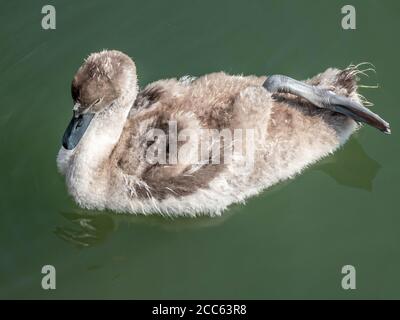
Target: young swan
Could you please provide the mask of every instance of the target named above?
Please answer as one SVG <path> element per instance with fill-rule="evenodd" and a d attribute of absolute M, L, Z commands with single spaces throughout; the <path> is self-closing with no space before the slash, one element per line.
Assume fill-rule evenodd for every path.
<path fill-rule="evenodd" d="M 196 79 L 188 77 L 156 81 L 138 92 L 135 64 L 128 56 L 118 51 L 103 51 L 90 55 L 76 73 L 72 83 L 73 117 L 63 137 L 63 142 L 57 158 L 58 169 L 65 177 L 69 193 L 82 208 L 148 214 L 157 213 L 174 216 L 218 215 L 232 203 L 242 202 L 247 198 L 280 181 L 294 176 L 307 166 L 336 150 L 359 126 L 361 121 L 390 134 L 389 124 L 363 106 L 357 93 L 356 69 L 351 67 L 344 70 L 329 69 L 309 80 L 301 82 L 282 76 L 231 76 L 222 72 L 205 75 Z"/>

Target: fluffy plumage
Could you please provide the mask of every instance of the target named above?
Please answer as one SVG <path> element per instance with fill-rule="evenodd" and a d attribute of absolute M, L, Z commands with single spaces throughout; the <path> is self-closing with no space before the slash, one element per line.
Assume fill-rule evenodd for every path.
<path fill-rule="evenodd" d="M 89 56 L 74 78 L 72 86 L 73 99 L 82 112 L 95 112 L 95 116 L 79 144 L 72 150 L 60 149 L 57 159 L 58 169 L 65 175 L 68 191 L 81 207 L 92 209 L 110 209 L 117 212 L 152 214 L 157 213 L 173 216 L 220 215 L 230 204 L 240 202 L 281 181 L 293 177 L 306 167 L 336 150 L 358 128 L 358 124 L 349 117 L 316 107 L 307 101 L 291 94 L 271 95 L 262 85 L 267 77 L 229 75 L 222 72 L 210 74 L 197 78 L 166 79 L 152 83 L 137 93 L 136 69 L 133 61 L 124 54 L 117 51 L 104 51 Z M 160 129 L 167 133 L 167 127 L 170 120 L 176 121 L 178 131 L 189 129 L 210 129 L 227 130 L 232 133 L 237 129 L 254 129 L 253 143 L 245 145 L 245 149 L 255 149 L 251 166 L 246 166 L 247 155 L 235 154 L 230 162 L 216 164 L 179 161 L 175 164 L 149 164 L 145 156 L 148 145 L 147 134 L 152 129 Z M 327 89 L 360 102 L 354 68 L 341 70 L 331 68 L 306 82 Z M 199 146 L 195 143 L 188 143 L 185 155 L 195 154 Z M 224 144 L 219 148 L 231 150 L 233 146 Z M 182 143 L 178 144 L 178 149 L 183 147 Z"/>

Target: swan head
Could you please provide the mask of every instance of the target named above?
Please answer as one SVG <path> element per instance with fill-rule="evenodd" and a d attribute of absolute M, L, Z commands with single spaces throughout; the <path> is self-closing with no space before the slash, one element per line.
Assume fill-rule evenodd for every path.
<path fill-rule="evenodd" d="M 130 108 L 136 98 L 138 90 L 136 68 L 132 59 L 122 52 L 114 50 L 105 50 L 100 52 L 91 54 L 77 71 L 73 79 L 71 86 L 71 93 L 74 105 L 73 108 L 73 116 L 64 134 L 62 143 L 64 148 L 70 150 L 75 148 L 84 134 L 94 116 L 109 109 L 112 105 L 123 108 Z"/>

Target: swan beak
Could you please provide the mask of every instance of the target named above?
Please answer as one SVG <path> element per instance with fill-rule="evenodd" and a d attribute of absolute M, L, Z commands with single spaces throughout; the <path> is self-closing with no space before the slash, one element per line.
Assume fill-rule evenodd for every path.
<path fill-rule="evenodd" d="M 74 149 L 76 147 L 83 136 L 95 114 L 93 113 L 78 114 L 75 112 L 67 128 L 64 133 L 62 140 L 62 144 L 65 149 L 70 150 Z"/>

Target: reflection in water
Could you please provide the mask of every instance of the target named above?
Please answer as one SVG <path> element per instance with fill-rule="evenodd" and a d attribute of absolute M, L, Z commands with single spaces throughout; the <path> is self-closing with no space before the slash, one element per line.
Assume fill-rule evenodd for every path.
<path fill-rule="evenodd" d="M 111 233 L 115 229 L 115 225 L 111 217 L 103 214 L 93 215 L 75 212 L 63 212 L 61 215 L 71 222 L 72 224 L 56 228 L 55 233 L 58 237 L 78 247 L 87 247 L 96 245 L 102 243 Z"/>
<path fill-rule="evenodd" d="M 102 212 L 81 210 L 73 212 L 62 212 L 61 215 L 71 223 L 65 225 L 56 227 L 55 234 L 64 241 L 79 247 L 91 247 L 102 243 L 116 230 L 119 224 L 141 224 L 150 226 L 159 227 L 167 231 L 177 232 L 187 229 L 213 227 L 222 224 L 240 208 L 240 205 L 236 205 L 230 210 L 224 213 L 222 216 L 213 218 L 204 216 L 196 218 L 189 218 L 181 217 L 172 219 L 156 215 L 147 216 L 141 215 L 117 214 L 109 212 Z"/>
<path fill-rule="evenodd" d="M 329 157 L 318 165 L 317 165 L 316 169 L 324 172 L 333 178 L 338 183 L 341 185 L 348 186 L 365 190 L 372 191 L 373 181 L 378 172 L 381 167 L 379 163 L 373 159 L 369 157 L 363 149 L 360 143 L 353 137 L 347 144 L 332 157 Z"/>

